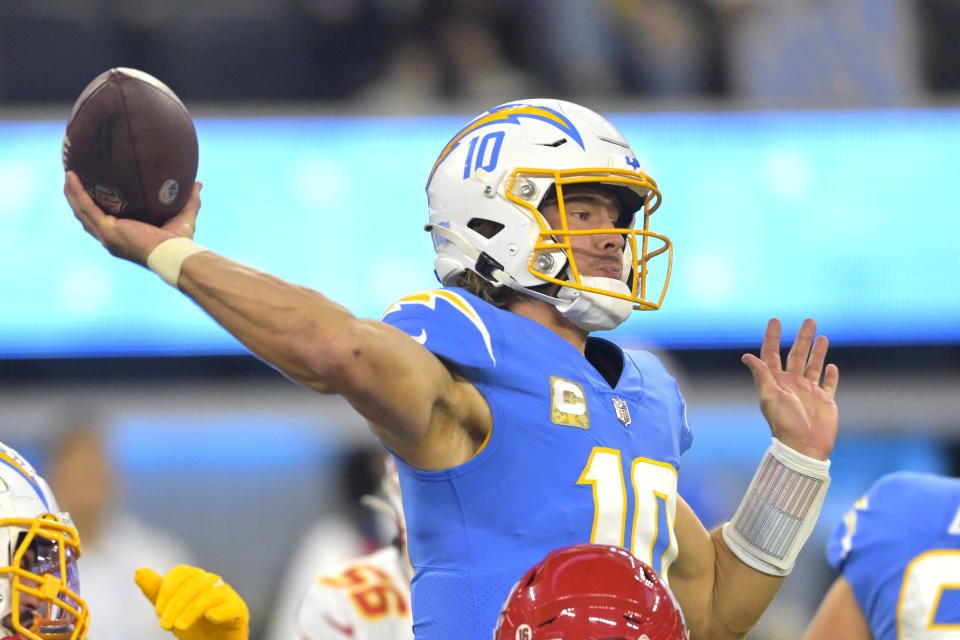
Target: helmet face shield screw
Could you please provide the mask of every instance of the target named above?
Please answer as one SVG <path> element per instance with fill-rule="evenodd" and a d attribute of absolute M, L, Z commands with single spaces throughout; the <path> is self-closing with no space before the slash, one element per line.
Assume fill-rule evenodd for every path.
<path fill-rule="evenodd" d="M 519 195 L 526 200 L 530 200 L 534 198 L 537 192 L 537 186 L 528 180 L 523 180 L 518 183 L 516 190 Z"/>
<path fill-rule="evenodd" d="M 485 185 L 482 192 L 485 197 L 490 198 L 494 198 L 496 194 L 496 191 L 493 186 L 489 185 Z"/>
<path fill-rule="evenodd" d="M 548 253 L 541 253 L 534 259 L 534 266 L 537 270 L 545 272 L 550 270 L 554 265 L 554 258 Z"/>

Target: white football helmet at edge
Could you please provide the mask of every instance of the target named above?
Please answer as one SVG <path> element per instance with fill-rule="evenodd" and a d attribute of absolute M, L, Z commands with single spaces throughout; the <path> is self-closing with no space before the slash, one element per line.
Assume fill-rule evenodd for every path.
<path fill-rule="evenodd" d="M 2 639 L 55 640 L 83 640 L 87 632 L 89 617 L 86 604 L 79 596 L 77 560 L 81 552 L 79 537 L 68 514 L 59 511 L 59 507 L 47 483 L 19 453 L 0 442 L 0 565 L 0 629 Z"/>
<path fill-rule="evenodd" d="M 551 303 L 576 326 L 588 331 L 613 329 L 627 319 L 633 309 L 659 309 L 666 291 L 672 263 L 672 244 L 665 236 L 649 231 L 649 219 L 662 198 L 655 182 L 639 169 L 639 161 L 623 135 L 605 118 L 581 105 L 554 99 L 531 99 L 499 105 L 475 118 L 453 137 L 438 157 L 426 185 L 431 219 L 425 229 L 431 231 L 437 255 L 434 268 L 441 283 L 450 287 L 464 270 L 472 270 L 497 286 L 505 286 Z M 565 186 L 586 183 L 607 187 L 618 197 L 622 212 L 615 228 L 568 231 L 562 193 Z M 625 238 L 623 280 L 580 275 L 569 241 L 573 235 L 620 233 Z M 663 285 L 656 294 L 647 295 L 648 260 L 665 253 L 668 261 Z M 553 230 L 538 210 L 546 194 L 556 198 L 563 228 Z M 561 286 L 554 296 L 533 288 L 549 283 Z M 638 210 L 643 212 L 642 228 L 634 229 Z"/>

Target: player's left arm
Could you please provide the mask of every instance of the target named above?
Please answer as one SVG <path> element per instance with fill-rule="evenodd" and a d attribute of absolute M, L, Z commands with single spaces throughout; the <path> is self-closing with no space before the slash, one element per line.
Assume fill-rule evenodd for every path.
<path fill-rule="evenodd" d="M 828 344 L 826 337 L 815 337 L 816 323 L 805 319 L 783 367 L 779 355 L 781 323 L 773 318 L 768 324 L 759 358 L 747 353 L 742 360 L 753 372 L 761 408 L 775 441 L 764 458 L 733 521 L 708 533 L 685 501 L 679 499 L 675 527 L 680 553 L 669 574 L 670 583 L 680 602 L 694 638 L 742 638 L 755 625 L 778 590 L 814 524 L 829 480 L 828 461 L 837 435 L 838 413 L 834 397 L 840 373 L 834 364 L 824 366 Z M 785 492 L 794 492 L 795 500 L 781 501 Z M 779 533 L 757 536 L 752 532 L 766 530 Z M 799 521 L 801 527 L 781 527 Z M 749 521 L 749 526 L 735 526 Z"/>
<path fill-rule="evenodd" d="M 708 531 L 687 503 L 678 496 L 675 529 L 680 552 L 668 575 L 669 584 L 680 604 L 692 638 L 703 639 L 743 638 L 756 623 L 779 589 L 785 578 L 762 573 L 746 565 L 729 550 L 719 528 Z"/>
<path fill-rule="evenodd" d="M 836 580 L 827 593 L 820 605 L 811 623 L 803 635 L 801 640 L 830 640 L 834 638 L 843 638 L 847 640 L 872 640 L 873 636 L 868 623 L 857 601 L 851 584 L 841 575 Z"/>

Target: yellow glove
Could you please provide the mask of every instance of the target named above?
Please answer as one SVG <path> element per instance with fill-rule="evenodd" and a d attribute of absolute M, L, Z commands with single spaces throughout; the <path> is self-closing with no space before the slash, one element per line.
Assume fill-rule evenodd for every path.
<path fill-rule="evenodd" d="M 247 640 L 249 633 L 249 613 L 245 602 L 232 587 L 222 582 L 219 576 L 191 566 L 179 565 L 172 569 L 162 578 L 151 569 L 145 568 L 138 569 L 135 574 L 135 581 L 143 593 L 154 605 L 163 629 L 172 631 L 179 640 Z"/>

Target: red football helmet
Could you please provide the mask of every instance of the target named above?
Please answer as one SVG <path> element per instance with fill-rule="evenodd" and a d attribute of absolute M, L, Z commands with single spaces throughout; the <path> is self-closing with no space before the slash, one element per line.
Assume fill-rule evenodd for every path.
<path fill-rule="evenodd" d="M 621 547 L 593 544 L 578 544 L 553 551 L 527 572 L 513 588 L 502 609 L 494 636 L 496 640 L 688 640 L 688 634 L 680 608 L 668 587 L 650 567 Z"/>

